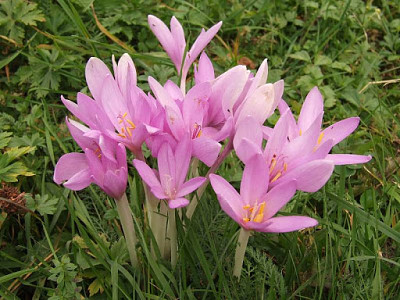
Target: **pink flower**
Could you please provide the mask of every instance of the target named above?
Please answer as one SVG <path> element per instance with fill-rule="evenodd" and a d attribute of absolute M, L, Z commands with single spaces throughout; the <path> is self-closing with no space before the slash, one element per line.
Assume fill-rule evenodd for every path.
<path fill-rule="evenodd" d="M 191 155 L 191 145 L 189 140 L 186 139 L 179 142 L 174 152 L 168 143 L 164 143 L 161 147 L 158 153 L 158 173 L 150 168 L 145 162 L 137 159 L 133 160 L 133 163 L 142 178 L 150 188 L 153 194 L 159 199 L 167 199 L 169 207 L 172 209 L 186 206 L 190 202 L 184 196 L 196 190 L 199 186 L 203 184 L 206 178 L 202 177 L 195 177 L 185 182 L 185 180 L 189 167 Z"/>
<path fill-rule="evenodd" d="M 56 164 L 54 175 L 54 180 L 58 185 L 64 182 L 64 186 L 72 190 L 81 190 L 93 183 L 97 184 L 100 188 L 110 196 L 116 199 L 120 199 L 126 190 L 127 180 L 127 164 L 125 147 L 97 131 L 90 130 L 86 127 L 76 122 L 72 121 L 67 123 L 70 129 L 72 135 L 79 145 L 84 149 L 84 153 L 69 153 L 62 156 Z"/>
<path fill-rule="evenodd" d="M 148 21 L 150 28 L 157 38 L 166 52 L 173 62 L 179 74 L 182 67 L 182 77 L 185 81 L 189 69 L 198 56 L 216 34 L 222 25 L 222 21 L 216 24 L 207 31 L 203 29 L 184 58 L 183 68 L 182 65 L 183 57 L 186 44 L 183 28 L 179 22 L 175 17 L 172 17 L 170 23 L 171 30 L 159 19 L 156 16 L 148 15 Z"/>
<path fill-rule="evenodd" d="M 291 216 L 273 217 L 293 196 L 296 190 L 296 184 L 295 180 L 286 181 L 269 190 L 269 169 L 261 155 L 255 155 L 247 163 L 244 170 L 240 188 L 240 194 L 223 178 L 214 174 L 210 174 L 210 181 L 213 188 L 216 193 L 222 209 L 236 222 L 242 227 L 247 230 L 253 230 L 263 232 L 273 232 L 277 233 L 294 231 L 318 225 L 318 222 L 314 219 L 303 216 Z"/>

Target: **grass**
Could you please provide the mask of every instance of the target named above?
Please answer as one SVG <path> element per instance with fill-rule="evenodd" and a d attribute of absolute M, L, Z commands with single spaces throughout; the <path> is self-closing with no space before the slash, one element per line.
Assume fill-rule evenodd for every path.
<path fill-rule="evenodd" d="M 32 147 L 17 160 L 36 176 L 20 176 L 15 184 L 21 191 L 32 195 L 20 212 L 7 212 L 3 207 L 0 217 L 0 296 L 7 299 L 76 299 L 81 297 L 93 299 L 219 299 L 398 299 L 400 292 L 400 227 L 399 223 L 400 189 L 399 153 L 400 135 L 400 91 L 398 87 L 400 75 L 400 11 L 396 1 L 218 1 L 113 1 L 97 0 L 90 6 L 91 1 L 48 0 L 32 2 L 4 0 L 0 5 L 0 73 L 0 131 L 13 133 L 10 137 L 0 137 L 1 149 Z M 139 86 L 147 90 L 147 76 L 151 75 L 163 82 L 170 76 L 177 81 L 172 66 L 147 26 L 147 14 L 153 14 L 167 21 L 174 15 L 181 21 L 191 41 L 202 27 L 208 28 L 221 19 L 224 23 L 218 35 L 206 50 L 215 63 L 218 74 L 240 62 L 255 70 L 266 56 L 269 60 L 269 82 L 284 78 L 285 84 L 284 97 L 297 114 L 306 93 L 317 84 L 325 97 L 325 125 L 350 116 L 361 116 L 360 126 L 348 139 L 334 148 L 337 153 L 371 154 L 374 160 L 363 166 L 337 167 L 331 179 L 323 189 L 313 194 L 298 193 L 281 214 L 304 214 L 320 220 L 317 228 L 286 234 L 256 234 L 250 238 L 240 283 L 231 276 L 238 226 L 222 212 L 212 190 L 208 187 L 187 229 L 178 221 L 179 259 L 174 270 L 167 261 L 154 259 L 148 246 L 152 233 L 145 229 L 142 205 L 144 194 L 134 168 L 130 167 L 129 194 L 139 241 L 139 256 L 143 264 L 139 271 L 130 267 L 114 203 L 93 186 L 77 194 L 55 185 L 52 180 L 54 164 L 61 155 L 77 149 L 63 121 L 67 111 L 60 103 L 60 94 L 74 100 L 78 91 L 87 92 L 83 68 L 89 57 L 96 56 L 111 64 L 111 54 L 119 56 L 126 51 L 132 56 L 139 72 Z M 233 184 L 239 186 L 243 165 L 231 154 L 217 172 Z M 268 120 L 270 126 L 276 122 L 277 115 Z M 7 166 L 0 160 L 1 170 Z M 208 171 L 203 165 L 199 173 Z"/>

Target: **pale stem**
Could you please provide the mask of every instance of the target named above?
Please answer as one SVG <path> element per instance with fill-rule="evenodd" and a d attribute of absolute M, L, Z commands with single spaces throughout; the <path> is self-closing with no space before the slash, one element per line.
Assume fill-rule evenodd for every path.
<path fill-rule="evenodd" d="M 184 74 L 182 73 L 180 85 L 180 88 L 182 92 L 183 96 L 185 96 L 186 92 L 186 78 L 187 74 Z"/>
<path fill-rule="evenodd" d="M 176 266 L 177 260 L 177 234 L 176 225 L 175 214 L 175 210 L 169 210 L 168 215 L 168 236 L 170 241 L 171 259 L 171 264 L 173 268 Z"/>
<path fill-rule="evenodd" d="M 137 241 L 132 216 L 132 212 L 127 198 L 125 192 L 120 199 L 115 199 L 116 204 L 124 234 L 131 262 L 134 267 L 137 267 L 138 261 L 137 263 L 136 246 Z"/>
<path fill-rule="evenodd" d="M 166 217 L 167 208 L 166 208 L 164 203 L 155 197 L 146 183 L 142 181 L 144 187 L 145 195 L 145 206 L 147 213 L 148 223 L 151 230 L 153 234 L 161 255 L 164 256 L 164 248 L 166 235 L 165 231 L 166 231 L 167 218 Z M 145 159 L 141 151 L 137 153 L 136 158 L 145 162 Z M 155 258 L 154 244 L 151 251 Z M 160 204 L 160 213 L 157 212 L 158 204 Z"/>
<path fill-rule="evenodd" d="M 234 139 L 230 138 L 228 143 L 225 147 L 223 151 L 216 161 L 210 168 L 206 175 L 207 180 L 198 188 L 197 193 L 192 199 L 190 203 L 187 208 L 186 215 L 188 219 L 192 219 L 191 218 L 198 204 L 198 198 L 199 200 L 202 196 L 209 182 L 209 175 L 215 172 L 219 167 L 233 148 L 233 140 Z"/>
<path fill-rule="evenodd" d="M 234 266 L 233 275 L 239 279 L 240 279 L 241 272 L 243 264 L 244 257 L 246 250 L 249 237 L 251 232 L 243 228 L 241 228 L 239 234 L 238 241 L 235 254 L 235 262 Z"/>

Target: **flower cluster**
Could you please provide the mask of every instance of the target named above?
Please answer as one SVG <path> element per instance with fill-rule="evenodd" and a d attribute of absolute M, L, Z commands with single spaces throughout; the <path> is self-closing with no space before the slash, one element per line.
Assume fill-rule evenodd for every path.
<path fill-rule="evenodd" d="M 99 58 L 91 58 L 86 65 L 86 82 L 93 98 L 78 92 L 77 103 L 62 98 L 63 102 L 72 114 L 86 125 L 67 119 L 67 124 L 72 136 L 82 149 L 84 153 L 69 153 L 60 158 L 55 171 L 54 180 L 73 190 L 83 189 L 94 182 L 113 198 L 120 199 L 125 192 L 128 174 L 125 146 L 136 156 L 132 163 L 139 173 L 152 197 L 166 201 L 170 210 L 194 204 L 187 195 L 206 185 L 209 180 L 218 197 L 222 209 L 244 229 L 267 232 L 287 232 L 317 225 L 317 221 L 308 217 L 298 216 L 273 217 L 292 198 L 296 191 L 315 192 L 325 184 L 331 175 L 335 165 L 367 162 L 371 156 L 336 154 L 329 154 L 332 148 L 355 130 L 359 122 L 359 118 L 351 118 L 341 121 L 321 130 L 323 114 L 323 100 L 318 88 L 314 87 L 306 97 L 297 122 L 283 98 L 284 82 L 266 83 L 268 74 L 267 60 L 263 60 L 255 75 L 244 66 L 237 66 L 216 77 L 212 62 L 203 50 L 217 33 L 222 23 L 216 24 L 207 31 L 202 30 L 188 52 L 183 28 L 174 16 L 171 20 L 170 29 L 156 16 L 148 16 L 149 26 L 174 64 L 180 79 L 179 85 L 170 79 L 163 85 L 150 76 L 148 82 L 151 92 L 145 92 L 137 86 L 137 75 L 135 65 L 128 54 L 124 54 L 117 63 L 112 57 L 113 73 Z M 232 149 L 245 165 L 239 194 L 225 179 L 213 174 Z M 192 162 L 198 160 L 211 168 L 205 177 L 188 178 L 188 171 Z M 144 145 L 150 150 L 151 156 L 157 160 L 158 170 L 152 169 L 141 152 Z M 264 126 L 265 121 L 273 114 L 278 106 L 280 117 L 274 128 Z M 193 69 L 193 80 L 188 80 L 189 71 L 198 58 L 198 62 Z M 263 150 L 264 139 L 268 142 Z M 224 141 L 226 147 L 221 151 Z"/>

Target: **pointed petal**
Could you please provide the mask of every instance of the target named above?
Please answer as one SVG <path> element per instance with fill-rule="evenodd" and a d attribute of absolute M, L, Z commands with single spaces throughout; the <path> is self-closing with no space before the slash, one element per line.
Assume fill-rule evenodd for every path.
<path fill-rule="evenodd" d="M 200 83 L 210 81 L 214 79 L 215 79 L 214 70 L 211 60 L 210 60 L 205 52 L 202 52 L 202 53 L 199 60 L 198 68 L 195 68 L 194 76 L 196 85 Z"/>
<path fill-rule="evenodd" d="M 87 63 L 85 71 L 86 80 L 90 91 L 94 99 L 98 101 L 100 100 L 103 86 L 104 79 L 108 76 L 112 76 L 110 71 L 103 61 L 95 57 L 91 57 Z"/>
<path fill-rule="evenodd" d="M 267 162 L 270 162 L 273 156 L 274 155 L 278 156 L 281 154 L 282 150 L 287 143 L 287 138 L 288 124 L 287 120 L 289 116 L 289 109 L 279 118 L 272 132 L 265 148 L 264 154 Z"/>
<path fill-rule="evenodd" d="M 364 155 L 344 154 L 328 154 L 326 158 L 327 160 L 331 160 L 336 165 L 337 165 L 360 164 L 365 163 L 371 160 L 373 156 L 369 155 Z"/>
<path fill-rule="evenodd" d="M 281 182 L 289 180 L 296 180 L 297 188 L 299 190 L 307 192 L 315 192 L 321 188 L 329 179 L 333 171 L 334 167 L 334 163 L 326 159 L 321 160 L 315 160 L 300 166 L 290 171 L 275 182 L 271 184 L 273 186 L 278 184 Z"/>
<path fill-rule="evenodd" d="M 254 230 L 262 232 L 282 233 L 296 231 L 311 227 L 318 225 L 318 221 L 312 218 L 304 216 L 284 216 L 272 218 L 262 223 L 253 223 L 252 226 Z"/>
<path fill-rule="evenodd" d="M 229 76 L 235 76 L 228 86 L 227 84 L 222 97 L 222 109 L 226 119 L 227 118 L 233 115 L 233 109 L 247 82 L 249 75 L 249 73 L 245 67 L 237 68 L 236 72 L 233 73 Z"/>
<path fill-rule="evenodd" d="M 209 167 L 214 164 L 214 163 L 218 157 L 221 147 L 219 143 L 214 140 L 204 136 L 200 136 L 199 138 L 195 138 L 192 142 L 193 147 L 192 148 L 193 152 L 193 156 L 194 156 L 204 163 Z"/>
<path fill-rule="evenodd" d="M 62 156 L 58 161 L 55 168 L 53 180 L 58 184 L 61 184 L 63 181 L 68 180 L 78 173 L 88 169 L 88 165 L 85 154 L 73 152 L 74 153 L 69 153 Z M 86 186 L 90 184 L 89 182 Z"/>
<path fill-rule="evenodd" d="M 137 78 L 135 66 L 130 56 L 126 53 L 122 55 L 122 56 L 119 60 L 118 64 L 117 73 L 115 74 L 118 85 L 124 97 L 127 99 L 130 94 L 130 89 L 132 86 L 136 86 L 137 82 Z"/>
<path fill-rule="evenodd" d="M 190 201 L 185 198 L 178 198 L 176 199 L 172 199 L 168 201 L 168 204 L 169 208 L 174 209 L 184 207 L 188 205 Z"/>
<path fill-rule="evenodd" d="M 252 116 L 262 125 L 268 117 L 273 113 L 278 103 L 275 99 L 275 93 L 273 84 L 266 84 L 259 87 L 246 99 L 244 101 L 238 113 L 238 117 L 237 122 L 238 123 L 244 118 L 248 115 Z"/>
<path fill-rule="evenodd" d="M 323 130 L 323 141 L 325 140 L 332 139 L 333 141 L 333 146 L 339 143 L 340 142 L 353 132 L 357 127 L 359 123 L 360 119 L 357 117 L 351 117 L 337 122 Z"/>
<path fill-rule="evenodd" d="M 209 177 L 212 186 L 217 196 L 222 209 L 234 220 L 239 224 L 241 223 L 243 207 L 244 203 L 242 201 L 240 196 L 234 188 L 223 178 L 212 173 Z"/>
<path fill-rule="evenodd" d="M 237 127 L 233 143 L 234 148 L 238 157 L 245 163 L 254 155 L 257 153 L 261 154 L 263 135 L 262 129 L 260 124 L 251 116 L 246 116 Z"/>
<path fill-rule="evenodd" d="M 287 181 L 272 188 L 262 200 L 267 202 L 266 203 L 264 214 L 264 220 L 270 219 L 272 217 L 284 206 L 289 202 L 294 195 L 296 191 L 296 183 L 293 179 L 293 181 Z"/>
<path fill-rule="evenodd" d="M 308 94 L 302 106 L 298 120 L 299 131 L 300 129 L 304 133 L 310 126 L 317 116 L 323 113 L 323 98 L 317 87 L 314 87 Z"/>
<path fill-rule="evenodd" d="M 176 164 L 174 155 L 170 145 L 168 143 L 164 143 L 161 147 L 158 153 L 158 168 L 161 185 L 166 194 L 171 194 L 174 189 L 176 189 Z"/>
<path fill-rule="evenodd" d="M 150 87 L 156 98 L 158 100 L 162 107 L 164 107 L 167 105 L 173 106 L 177 109 L 179 109 L 171 97 L 167 92 L 153 77 L 149 76 L 148 78 L 148 82 Z"/>
<path fill-rule="evenodd" d="M 175 150 L 176 174 L 176 185 L 178 188 L 182 185 L 186 178 L 190 163 L 192 151 L 192 145 L 191 141 L 187 138 L 180 141 L 177 145 Z"/>
<path fill-rule="evenodd" d="M 186 195 L 191 193 L 201 186 L 206 180 L 206 178 L 204 177 L 195 177 L 184 183 L 180 188 L 176 196 L 178 197 L 182 197 Z"/>
<path fill-rule="evenodd" d="M 267 165 L 264 160 L 262 155 L 256 155 L 249 160 L 244 169 L 241 183 L 240 188 L 240 194 L 246 205 L 247 204 L 254 205 L 256 201 L 259 201 L 262 196 L 266 193 L 268 189 L 269 175 L 269 169 Z"/>
<path fill-rule="evenodd" d="M 184 50 L 185 52 L 186 43 L 183 29 L 181 25 L 177 19 L 173 16 L 171 19 L 170 24 L 171 32 L 173 40 L 175 45 L 174 58 L 177 62 L 173 61 L 176 66 L 179 75 L 181 68 L 183 58 Z"/>
<path fill-rule="evenodd" d="M 169 80 L 168 79 L 164 86 L 165 91 L 169 94 L 171 98 L 175 101 L 180 100 L 178 101 L 183 101 L 184 97 L 181 90 L 180 89 L 173 81 Z"/>
<path fill-rule="evenodd" d="M 167 26 L 158 18 L 152 15 L 148 15 L 148 20 L 149 26 L 154 35 L 156 36 L 160 43 L 163 48 L 171 59 L 175 65 L 178 71 L 180 70 L 180 66 L 182 59 L 177 56 L 177 52 L 176 50 L 177 46 L 171 33 Z"/>
<path fill-rule="evenodd" d="M 286 102 L 282 99 L 279 103 L 278 106 L 280 114 L 282 115 L 287 111 L 288 117 L 287 115 L 288 129 L 288 136 L 290 141 L 294 140 L 297 136 L 298 137 L 300 132 L 296 121 L 289 107 Z"/>
<path fill-rule="evenodd" d="M 139 174 L 143 180 L 150 188 L 154 195 L 159 199 L 163 199 L 167 198 L 167 197 L 163 191 L 160 182 L 156 176 L 153 170 L 144 162 L 140 160 L 134 158 L 133 163 Z"/>
<path fill-rule="evenodd" d="M 210 29 L 206 31 L 202 30 L 202 31 L 196 40 L 193 44 L 190 50 L 186 55 L 182 73 L 185 77 L 190 67 L 197 57 L 201 52 L 208 44 L 217 33 L 220 28 L 222 25 L 222 21 L 220 21 L 220 22 L 211 27 Z"/>
<path fill-rule="evenodd" d="M 255 76 L 252 81 L 247 94 L 250 95 L 260 86 L 265 84 L 267 80 L 268 74 L 268 61 L 269 60 L 265 59 L 264 60 L 260 66 Z"/>
<path fill-rule="evenodd" d="M 245 164 L 247 164 L 249 160 L 255 156 L 256 155 L 262 155 L 262 150 L 260 146 L 251 141 L 246 138 L 243 138 L 237 145 L 235 150 L 236 154 L 241 161 Z"/>
<path fill-rule="evenodd" d="M 114 198 L 115 199 L 120 199 L 125 192 L 127 184 L 127 176 L 124 175 L 127 174 L 127 170 L 125 168 L 121 168 L 121 169 L 116 171 L 108 170 L 106 172 L 104 178 L 103 189 L 109 196 Z"/>

